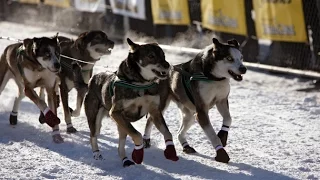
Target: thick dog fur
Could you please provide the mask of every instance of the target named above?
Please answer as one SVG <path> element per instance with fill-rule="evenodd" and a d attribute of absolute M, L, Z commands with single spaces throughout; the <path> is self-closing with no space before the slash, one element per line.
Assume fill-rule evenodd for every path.
<path fill-rule="evenodd" d="M 129 39 L 127 39 L 130 49 L 129 55 L 120 65 L 117 71 L 113 74 L 101 73 L 94 75 L 90 81 L 87 94 L 84 102 L 85 110 L 90 130 L 90 140 L 95 159 L 102 159 L 97 142 L 97 137 L 100 132 L 102 118 L 107 114 L 117 123 L 119 135 L 119 141 L 118 152 L 120 157 L 123 161 L 123 166 L 129 166 L 135 163 L 141 164 L 143 160 L 143 142 L 142 135 L 130 124 L 148 114 L 152 117 L 153 122 L 164 137 L 167 146 L 165 152 L 166 158 L 174 161 L 178 160 L 172 140 L 172 136 L 167 127 L 159 107 L 160 103 L 160 96 L 166 96 L 167 89 L 159 88 L 164 85 L 158 82 L 161 79 L 166 79 L 169 71 L 170 65 L 165 59 L 164 53 L 160 47 L 156 44 L 151 44 L 139 45 L 134 43 Z M 120 79 L 134 85 L 147 85 L 155 82 L 153 87 L 143 90 L 133 89 L 120 86 L 111 86 L 112 83 Z M 125 141 L 128 134 L 133 139 L 135 146 L 132 155 L 133 162 L 127 158 L 125 150 Z M 113 96 L 110 92 L 110 85 L 113 93 Z"/>
<path fill-rule="evenodd" d="M 220 43 L 217 39 L 213 38 L 213 44 L 207 47 L 193 59 L 185 63 L 174 66 L 174 67 L 165 83 L 169 90 L 169 96 L 161 96 L 161 102 L 166 102 L 161 105 L 163 111 L 171 99 L 176 103 L 181 112 L 182 118 L 182 122 L 178 134 L 178 139 L 183 147 L 183 151 L 187 153 L 195 153 L 196 151 L 189 145 L 185 136 L 188 130 L 192 125 L 194 121 L 194 115 L 217 152 L 216 159 L 217 161 L 227 163 L 230 158 L 222 146 L 226 146 L 228 131 L 232 121 L 229 110 L 228 97 L 230 90 L 229 79 L 232 78 L 237 81 L 241 81 L 242 77 L 241 74 L 245 74 L 247 68 L 243 65 L 242 55 L 239 49 L 239 43 L 235 40 L 231 40 L 226 44 Z M 217 136 L 212 126 L 207 112 L 215 105 L 223 118 L 223 125 Z M 201 73 L 211 81 L 190 81 L 191 90 L 190 93 L 195 103 L 191 101 L 183 84 L 183 77 L 187 77 L 189 78 L 194 74 L 198 74 Z M 152 124 L 152 116 L 148 120 L 145 131 L 144 140 L 145 147 L 150 147 L 150 136 Z"/>
<path fill-rule="evenodd" d="M 19 94 L 15 99 L 13 108 L 10 117 L 10 124 L 15 125 L 17 124 L 17 116 L 19 108 L 19 104 L 25 95 L 31 99 L 45 115 L 45 122 L 55 130 L 60 122 L 60 120 L 55 116 L 57 107 L 56 100 L 56 93 L 59 81 L 57 74 L 60 70 L 60 46 L 56 35 L 55 37 L 51 38 L 44 37 L 29 39 L 24 39 L 22 43 L 18 43 L 10 45 L 5 49 L 1 57 L 0 62 L 0 95 L 10 78 L 14 79 L 19 89 Z M 34 88 L 41 87 L 46 89 L 48 96 L 48 101 L 49 109 L 45 102 L 35 93 Z"/>
<path fill-rule="evenodd" d="M 71 120 L 71 116 L 75 117 L 79 116 L 85 94 L 87 89 L 83 88 L 77 87 L 75 82 L 78 77 L 75 74 L 72 67 L 74 63 L 80 64 L 81 69 L 81 73 L 78 74 L 83 77 L 86 84 L 88 84 L 89 80 L 92 76 L 94 63 L 99 60 L 101 56 L 110 54 L 114 46 L 114 42 L 108 39 L 108 36 L 102 31 L 93 31 L 85 32 L 79 35 L 77 39 L 74 41 L 65 37 L 59 36 L 60 43 L 61 47 L 61 54 L 66 56 L 84 61 L 89 63 L 77 62 L 69 58 L 61 57 L 61 63 L 62 69 L 59 74 L 60 80 L 61 81 L 60 88 L 60 94 L 64 112 L 64 116 L 67 127 L 67 133 L 75 133 L 77 130 L 73 126 Z M 68 93 L 75 87 L 77 91 L 77 98 L 76 109 L 72 110 L 69 106 L 68 99 Z M 43 122 L 43 114 L 41 114 L 39 118 L 39 122 Z M 41 94 L 43 94 L 41 90 Z"/>

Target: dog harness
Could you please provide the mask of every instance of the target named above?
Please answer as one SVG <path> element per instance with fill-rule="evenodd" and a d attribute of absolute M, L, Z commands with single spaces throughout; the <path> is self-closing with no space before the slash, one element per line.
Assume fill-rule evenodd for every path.
<path fill-rule="evenodd" d="M 198 73 L 191 75 L 187 75 L 187 72 L 183 72 L 185 73 L 182 73 L 182 83 L 186 92 L 187 95 L 190 100 L 194 105 L 195 103 L 195 101 L 192 95 L 191 82 L 192 81 L 203 81 L 207 82 L 218 81 L 224 80 L 226 78 L 215 78 L 213 79 L 209 78 L 203 74 L 202 73 Z"/>
<path fill-rule="evenodd" d="M 25 50 L 23 45 L 21 45 L 16 51 L 16 55 L 17 57 L 22 56 L 30 61 L 34 62 L 41 66 L 42 65 L 38 62 L 32 59 L 25 54 Z M 25 75 L 20 63 L 21 63 L 21 60 L 18 59 L 17 66 L 20 73 L 22 77 L 25 77 Z"/>
<path fill-rule="evenodd" d="M 133 84 L 127 81 L 119 79 L 117 79 L 112 81 L 109 87 L 109 93 L 111 97 L 114 95 L 114 87 L 117 86 L 123 87 L 131 89 L 140 90 L 146 90 L 152 88 L 156 85 L 158 84 L 154 82 L 150 84 L 146 85 L 141 85 Z"/>

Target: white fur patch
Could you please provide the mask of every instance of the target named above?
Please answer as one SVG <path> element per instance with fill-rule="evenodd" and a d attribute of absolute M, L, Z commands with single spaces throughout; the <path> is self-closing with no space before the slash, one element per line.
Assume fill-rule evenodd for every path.
<path fill-rule="evenodd" d="M 23 68 L 23 70 L 25 77 L 30 84 L 35 85 L 35 84 L 38 80 L 43 79 L 43 82 L 45 86 L 54 88 L 55 86 L 55 84 L 58 78 L 55 73 L 52 72 L 46 69 L 41 71 L 33 71 L 27 68 Z"/>
<path fill-rule="evenodd" d="M 48 69 L 52 71 L 57 71 L 57 69 L 55 69 L 54 65 L 55 63 L 59 63 L 58 58 L 55 53 L 55 48 L 51 46 L 49 46 L 50 55 L 50 59 L 45 61 L 43 57 L 37 57 L 37 61 L 41 64 L 42 67 Z"/>
<path fill-rule="evenodd" d="M 130 112 L 134 113 L 138 112 L 138 108 L 141 107 L 140 116 L 142 116 L 148 113 L 150 108 L 150 107 L 154 106 L 158 106 L 160 102 L 160 97 L 159 95 L 155 96 L 145 95 L 144 96 L 135 98 L 134 99 L 126 100 L 123 101 L 123 106 L 124 110 Z"/>
<path fill-rule="evenodd" d="M 206 106 L 210 108 L 210 106 L 215 105 L 211 103 L 213 103 L 213 100 L 218 101 L 224 99 L 228 96 L 230 89 L 229 81 L 224 80 L 224 81 L 205 82 L 199 81 L 199 92 L 202 99 Z"/>
<path fill-rule="evenodd" d="M 104 49 L 106 48 L 106 46 L 101 44 L 98 44 L 91 46 L 91 41 L 89 44 L 88 42 L 87 49 L 88 50 L 90 55 L 93 59 L 98 60 L 102 57 L 101 56 L 105 55 L 107 53 L 101 53 L 96 51 L 97 48 Z"/>

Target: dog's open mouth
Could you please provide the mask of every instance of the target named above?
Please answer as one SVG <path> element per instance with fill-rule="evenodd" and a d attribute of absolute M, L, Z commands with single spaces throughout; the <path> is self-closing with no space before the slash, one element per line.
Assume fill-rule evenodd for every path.
<path fill-rule="evenodd" d="M 239 75 L 230 70 L 228 70 L 228 73 L 232 76 L 234 80 L 238 81 L 242 81 L 243 79 L 242 75 Z"/>
<path fill-rule="evenodd" d="M 160 72 L 154 69 L 152 69 L 152 72 L 156 74 L 160 79 L 163 79 L 167 78 L 168 73 L 166 71 L 162 71 Z"/>
<path fill-rule="evenodd" d="M 101 54 L 106 54 L 107 55 L 111 54 L 111 52 L 113 48 L 109 47 L 110 48 L 96 48 L 95 51 Z"/>

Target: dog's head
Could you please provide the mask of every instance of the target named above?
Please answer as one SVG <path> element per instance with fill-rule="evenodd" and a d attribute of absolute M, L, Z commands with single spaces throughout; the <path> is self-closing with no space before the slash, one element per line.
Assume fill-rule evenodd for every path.
<path fill-rule="evenodd" d="M 133 42 L 128 38 L 127 39 L 127 43 L 129 44 L 130 48 L 129 54 L 128 57 L 128 63 L 131 63 L 132 67 L 137 67 L 138 70 L 141 75 L 145 80 L 152 81 L 158 79 L 165 79 L 168 77 L 168 73 L 170 68 L 170 64 L 165 60 L 165 55 L 162 49 L 155 43 L 146 44 L 142 45 L 139 45 Z"/>
<path fill-rule="evenodd" d="M 36 37 L 32 39 L 24 39 L 23 41 L 23 45 L 25 52 L 28 57 L 32 57 L 33 59 L 37 60 L 40 65 L 44 68 L 48 69 L 52 72 L 56 73 L 60 71 L 61 66 L 60 65 L 60 51 L 61 51 L 57 35 L 51 38 L 47 37 L 43 37 L 39 38 Z"/>
<path fill-rule="evenodd" d="M 202 59 L 203 61 L 203 68 L 205 72 L 218 77 L 232 78 L 237 81 L 242 81 L 242 74 L 245 74 L 247 69 L 243 64 L 243 56 L 239 48 L 240 46 L 238 42 L 234 39 L 230 40 L 226 43 L 220 43 L 215 37 L 211 40 L 213 41 L 213 45 L 205 49 Z"/>
<path fill-rule="evenodd" d="M 79 37 L 75 40 L 75 44 L 78 49 L 82 52 L 86 51 L 87 50 L 92 58 L 96 60 L 99 60 L 101 56 L 110 54 L 114 46 L 114 42 L 108 39 L 108 37 L 103 31 L 95 30 L 97 31 L 93 31 L 85 32 L 79 35 Z"/>

